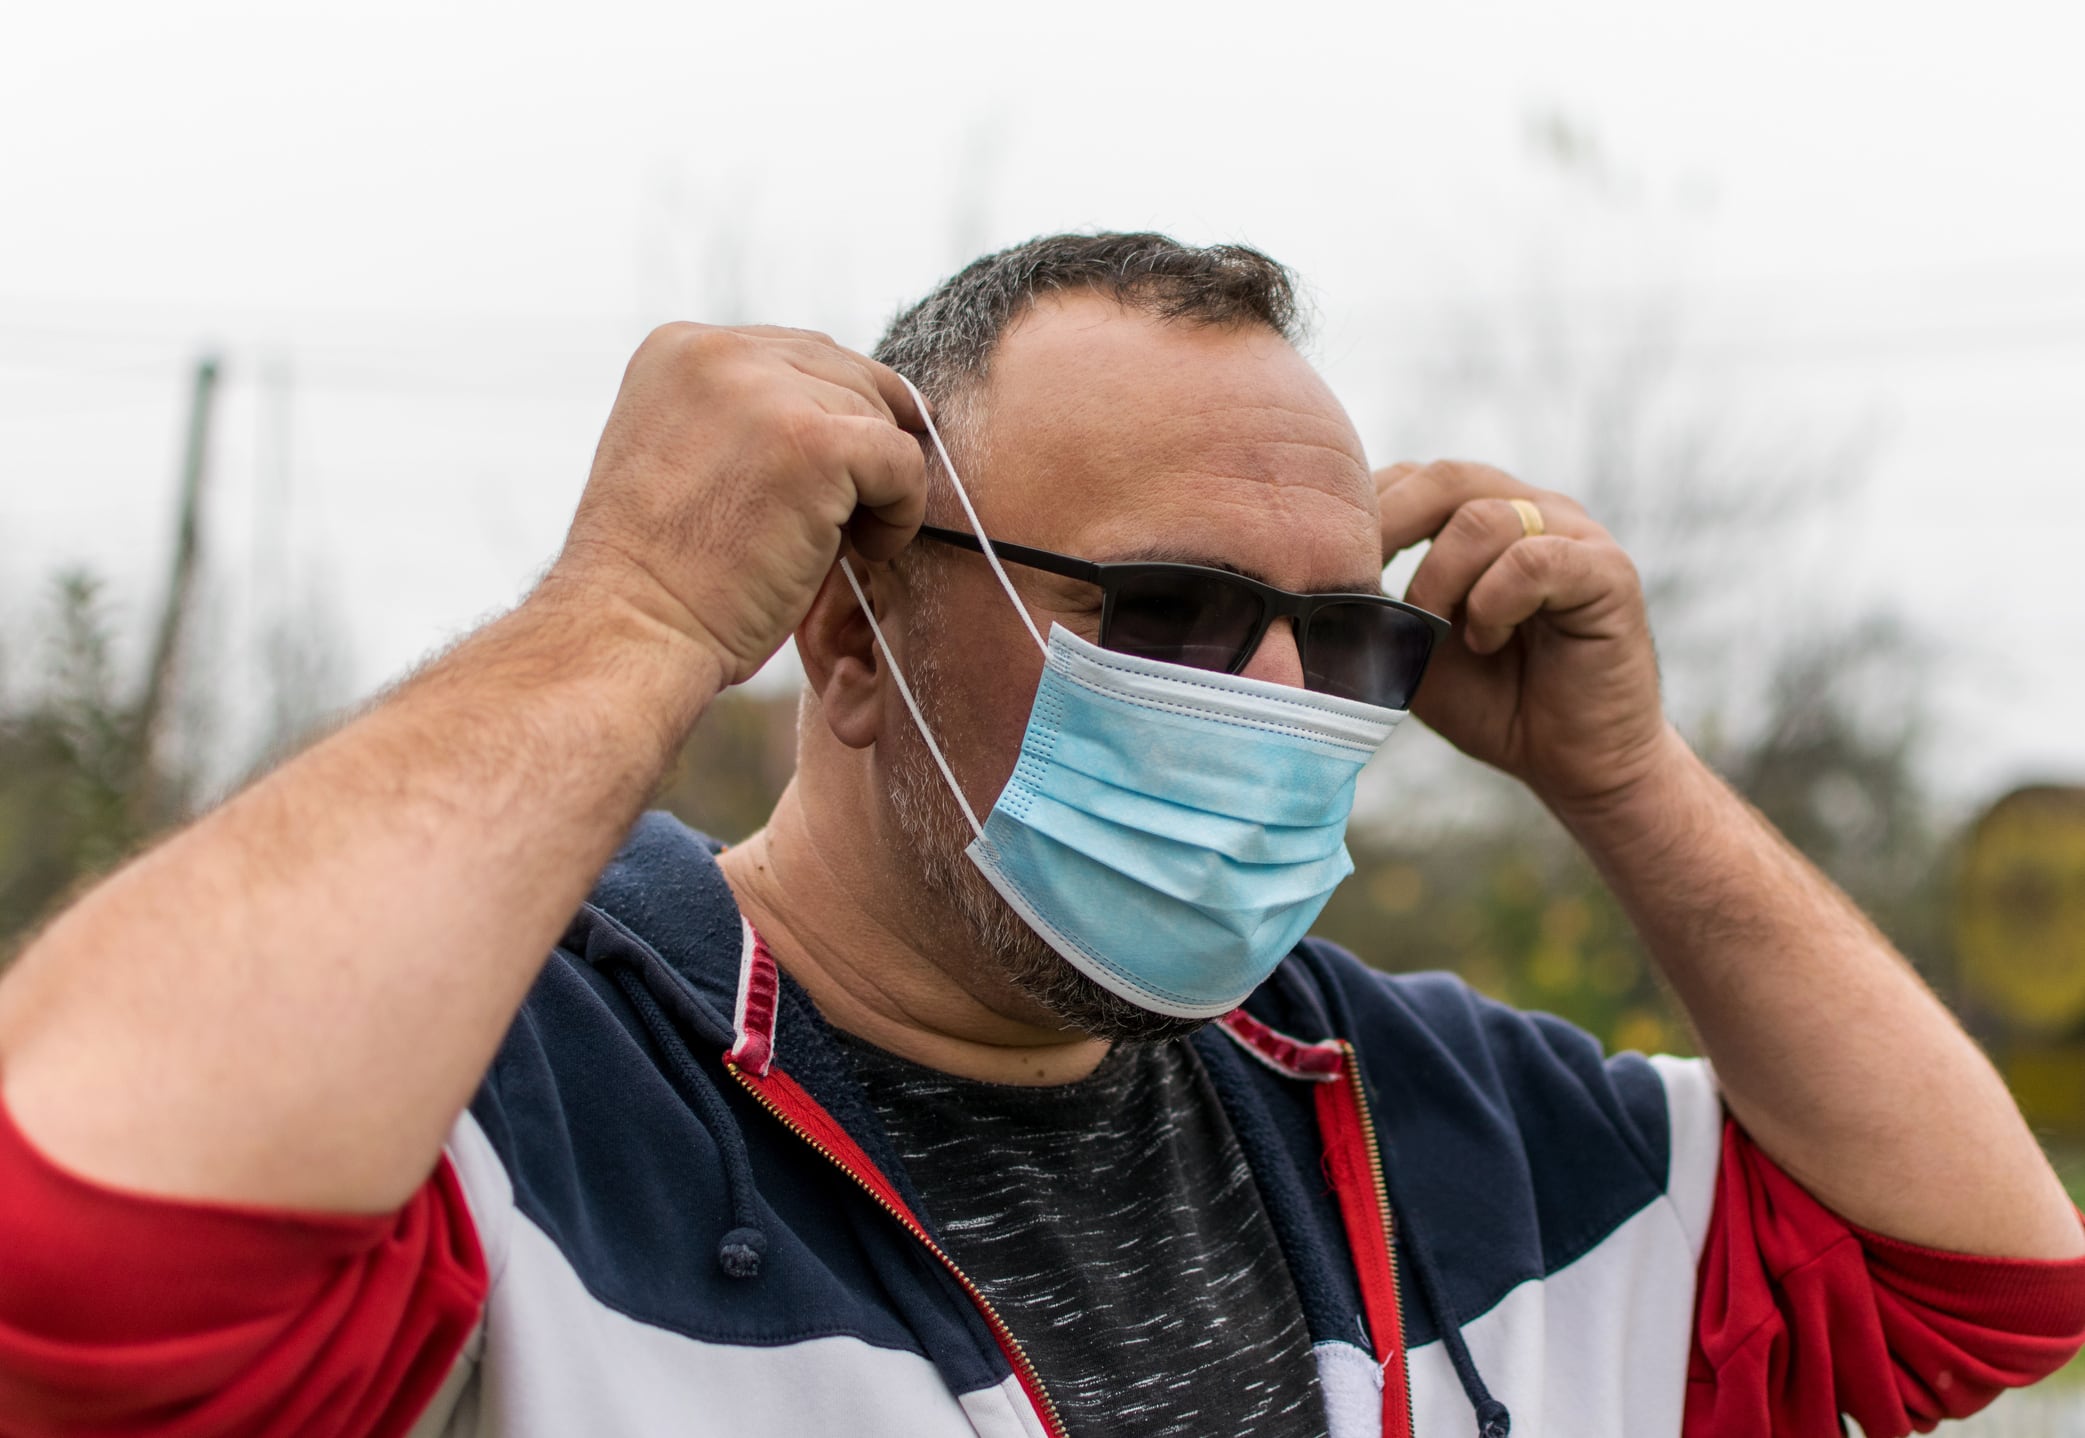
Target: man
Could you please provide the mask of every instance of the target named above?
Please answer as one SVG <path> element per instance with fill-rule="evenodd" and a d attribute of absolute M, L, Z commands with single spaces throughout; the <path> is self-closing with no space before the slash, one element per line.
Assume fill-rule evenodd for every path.
<path fill-rule="evenodd" d="M 2085 1340 L 2085 1234 L 1994 1072 L 1879 934 L 1696 760 L 1663 720 L 1641 595 L 1629 561 L 1579 505 L 1474 463 L 1369 467 L 1343 411 L 1298 352 L 1288 276 L 1255 251 L 1105 234 L 1045 238 L 977 262 L 897 320 L 872 361 L 801 331 L 668 326 L 633 358 L 563 553 L 533 594 L 310 751 L 110 878 L 49 926 L 0 988 L 0 1432 L 15 1434 L 1505 1434 L 1830 1434 L 1849 1411 L 1872 1438 L 1965 1412 L 2060 1365 Z M 1687 1008 L 1712 1063 L 1601 1056 L 1566 1025 L 1488 1005 L 1446 977 L 1387 978 L 1299 934 L 1340 872 L 1352 774 L 1408 706 L 1464 750 L 1526 781 L 1597 860 Z M 807 673 L 796 777 L 762 832 L 725 853 L 640 807 L 705 705 L 794 635 Z M 1384 556 L 1432 538 L 1404 605 L 1374 596 Z"/>

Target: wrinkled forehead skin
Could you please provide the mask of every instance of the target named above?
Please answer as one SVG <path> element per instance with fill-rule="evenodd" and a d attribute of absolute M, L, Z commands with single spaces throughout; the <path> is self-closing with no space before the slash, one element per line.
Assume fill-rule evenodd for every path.
<path fill-rule="evenodd" d="M 1094 559 L 1160 558 L 1232 567 L 1293 590 L 1377 590 L 1382 563 L 1375 491 L 1358 436 L 1340 404 L 1306 360 L 1280 336 L 1260 326 L 1213 327 L 1160 319 L 1091 294 L 1050 299 L 1025 316 L 1001 339 L 975 413 L 982 433 L 970 467 L 980 515 L 990 536 Z M 946 523 L 952 505 L 936 503 L 935 520 Z"/>

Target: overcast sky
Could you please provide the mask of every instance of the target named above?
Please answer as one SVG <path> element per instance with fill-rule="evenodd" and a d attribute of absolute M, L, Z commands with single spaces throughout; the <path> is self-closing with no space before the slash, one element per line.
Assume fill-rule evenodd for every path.
<path fill-rule="evenodd" d="M 163 566 L 187 360 L 206 343 L 228 360 L 209 527 L 220 620 L 232 628 L 316 594 L 333 617 L 348 687 L 365 691 L 515 596 L 556 547 L 629 348 L 650 324 L 676 317 L 810 324 L 865 348 L 888 312 L 973 253 L 1050 229 L 1147 227 L 1258 244 L 1302 271 L 1322 316 L 1315 354 L 1382 463 L 1412 434 L 1460 451 L 1483 439 L 1413 424 L 1432 347 L 1455 315 L 1512 315 L 1559 294 L 1586 313 L 1674 312 L 1692 388 L 1764 430 L 1857 444 L 1865 481 L 1787 584 L 1819 605 L 1891 604 L 1944 644 L 1940 778 L 1960 795 L 2040 776 L 2085 780 L 2085 507 L 2078 433 L 2085 410 L 2085 23 L 2074 5 L 1544 3 L 1427 5 L 436 5 L 46 5 L 11 16 L 0 71 L 0 635 L 18 636 L 45 574 L 64 561 L 96 564 L 136 610 Z M 1566 116 L 1576 179 L 1560 179 L 1542 117 Z"/>

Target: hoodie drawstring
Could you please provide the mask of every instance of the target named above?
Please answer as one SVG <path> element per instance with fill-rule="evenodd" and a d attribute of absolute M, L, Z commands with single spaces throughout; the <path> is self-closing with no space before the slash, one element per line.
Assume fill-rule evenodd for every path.
<path fill-rule="evenodd" d="M 702 1114 L 719 1146 L 734 1226 L 722 1236 L 717 1251 L 718 1266 L 728 1276 L 739 1280 L 758 1275 L 769 1242 L 755 1206 L 756 1189 L 743 1133 L 714 1083 L 695 1063 L 684 1040 L 678 1034 L 638 973 L 627 967 L 617 967 L 614 977 L 667 1062 L 667 1077 L 678 1094 Z"/>
<path fill-rule="evenodd" d="M 1505 1404 L 1490 1395 L 1462 1336 L 1460 1321 L 1448 1299 L 1431 1257 L 1414 1241 L 1407 1224 L 1407 1256 L 1416 1272 L 1423 1300 L 1430 1311 L 1465 1394 L 1476 1413 L 1480 1438 L 1507 1438 L 1511 1430 L 1511 1415 Z"/>
<path fill-rule="evenodd" d="M 1394 1211 L 1402 1222 L 1408 1266 L 1415 1274 L 1422 1299 L 1441 1338 L 1466 1397 L 1476 1414 L 1479 1438 L 1509 1438 L 1512 1419 L 1507 1406 L 1490 1394 L 1465 1343 L 1459 1318 L 1447 1296 L 1439 1271 L 1409 1220 L 1409 1209 L 1398 1202 L 1390 1175 L 1395 1166 L 1389 1153 L 1387 1136 L 1379 1133 L 1384 1181 Z"/>

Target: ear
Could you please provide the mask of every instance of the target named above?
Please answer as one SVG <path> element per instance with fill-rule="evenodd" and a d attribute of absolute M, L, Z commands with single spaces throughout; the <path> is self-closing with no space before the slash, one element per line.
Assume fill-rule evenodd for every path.
<path fill-rule="evenodd" d="M 795 633 L 798 654 L 826 725 L 841 743 L 856 750 L 869 747 L 880 737 L 882 657 L 869 625 L 836 559 Z M 887 565 L 866 563 L 856 555 L 851 562 L 871 605 L 877 607 L 879 622 L 888 622 L 888 605 L 879 596 L 879 588 L 886 597 L 894 582 Z"/>

